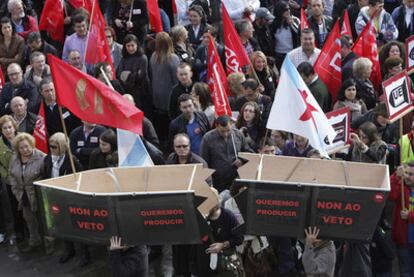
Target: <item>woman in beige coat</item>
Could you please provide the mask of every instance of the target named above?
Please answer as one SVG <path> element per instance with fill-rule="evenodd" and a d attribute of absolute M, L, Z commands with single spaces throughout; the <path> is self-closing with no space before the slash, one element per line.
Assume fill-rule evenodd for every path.
<path fill-rule="evenodd" d="M 21 249 L 22 252 L 30 252 L 41 245 L 42 242 L 39 231 L 39 223 L 37 213 L 38 207 L 33 182 L 41 179 L 42 174 L 43 162 L 45 154 L 35 148 L 35 141 L 34 137 L 26 133 L 20 133 L 14 138 L 12 143 L 15 153 L 12 158 L 9 169 L 10 177 L 10 184 L 12 188 L 12 191 L 18 202 L 20 208 L 23 212 L 23 216 L 29 231 L 29 242 L 28 247 Z"/>

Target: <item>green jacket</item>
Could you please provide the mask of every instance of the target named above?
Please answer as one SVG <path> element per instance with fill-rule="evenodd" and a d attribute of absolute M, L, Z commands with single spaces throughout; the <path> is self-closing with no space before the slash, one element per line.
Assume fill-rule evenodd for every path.
<path fill-rule="evenodd" d="M 7 183 L 8 185 L 9 181 L 9 167 L 11 159 L 13 155 L 13 150 L 8 147 L 5 143 L 2 137 L 0 137 L 0 176 L 2 181 Z"/>

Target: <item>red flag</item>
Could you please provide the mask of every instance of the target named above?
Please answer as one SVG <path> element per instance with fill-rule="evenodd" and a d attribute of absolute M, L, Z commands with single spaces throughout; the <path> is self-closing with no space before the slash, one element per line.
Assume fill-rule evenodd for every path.
<path fill-rule="evenodd" d="M 86 9 L 89 13 L 91 13 L 93 5 L 93 0 L 67 0 L 71 6 L 75 9 L 81 8 L 82 7 Z"/>
<path fill-rule="evenodd" d="M 62 43 L 64 42 L 64 13 L 63 4 L 62 0 L 46 0 L 40 19 L 39 24 L 39 29 L 46 31 L 53 40 L 58 41 Z"/>
<path fill-rule="evenodd" d="M 346 35 L 353 39 L 353 37 L 351 29 L 350 21 L 348 13 L 349 12 L 345 9 L 343 17 L 343 21 L 341 31 L 341 35 Z"/>
<path fill-rule="evenodd" d="M 301 8 L 300 15 L 300 30 L 302 31 L 303 29 L 307 29 L 309 28 L 309 24 L 307 18 L 307 17 L 303 8 Z"/>
<path fill-rule="evenodd" d="M 242 72 L 242 67 L 250 65 L 250 61 L 247 53 L 244 47 L 241 42 L 233 23 L 225 7 L 224 3 L 222 3 L 222 9 L 223 29 L 225 50 L 226 64 L 227 73 L 229 74 L 235 72 Z"/>
<path fill-rule="evenodd" d="M 86 63 L 91 64 L 95 64 L 99 62 L 107 62 L 113 66 L 108 43 L 106 37 L 104 30 L 106 26 L 105 20 L 102 14 L 98 4 L 97 0 L 95 0 L 94 8 L 93 6 L 91 15 L 91 23 L 90 30 L 88 34 L 88 39 L 86 49 L 86 54 L 85 59 Z"/>
<path fill-rule="evenodd" d="M 36 144 L 36 148 L 43 152 L 47 154 L 49 149 L 48 150 L 47 132 L 45 123 L 45 119 L 44 104 L 42 100 L 40 107 L 35 127 L 33 134 L 34 139 L 35 137 Z"/>
<path fill-rule="evenodd" d="M 220 60 L 218 52 L 215 46 L 213 38 L 209 34 L 208 58 L 209 56 L 208 65 L 208 82 L 212 95 L 213 100 L 215 107 L 215 112 L 217 116 L 226 115 L 231 116 L 231 110 L 229 105 L 227 96 L 229 93 L 226 75 L 223 67 Z"/>
<path fill-rule="evenodd" d="M 328 37 L 314 65 L 314 69 L 320 78 L 327 86 L 332 98 L 332 103 L 335 103 L 337 94 L 341 86 L 342 81 L 341 60 L 341 48 L 339 26 L 339 21 L 337 20 Z"/>
<path fill-rule="evenodd" d="M 163 31 L 162 23 L 161 18 L 159 6 L 157 0 L 147 0 L 147 6 L 150 23 L 150 28 L 152 32 L 158 33 Z"/>
<path fill-rule="evenodd" d="M 375 29 L 373 25 L 371 19 L 366 25 L 354 44 L 352 50 L 357 56 L 361 57 L 365 57 L 371 60 L 373 64 L 372 71 L 370 79 L 377 90 L 381 88 L 382 80 L 378 55 L 378 51 L 377 47 Z"/>
<path fill-rule="evenodd" d="M 93 123 L 100 124 L 131 131 L 138 134 L 142 135 L 142 130 L 143 112 L 138 109 L 119 94 L 100 81 L 82 72 L 59 59 L 49 54 L 48 59 L 53 80 L 56 87 L 56 94 L 58 104 L 67 108 L 80 119 Z"/>
<path fill-rule="evenodd" d="M 5 79 L 3 75 L 3 73 L 1 67 L 0 68 L 0 94 L 5 83 Z"/>

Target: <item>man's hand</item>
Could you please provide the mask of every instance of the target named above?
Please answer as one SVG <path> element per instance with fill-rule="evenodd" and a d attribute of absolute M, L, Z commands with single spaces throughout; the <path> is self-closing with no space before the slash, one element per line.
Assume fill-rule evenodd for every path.
<path fill-rule="evenodd" d="M 406 209 L 402 210 L 400 212 L 401 219 L 406 220 L 408 219 L 409 211 Z"/>
<path fill-rule="evenodd" d="M 110 239 L 110 251 L 123 249 L 124 247 L 121 246 L 121 237 L 116 236 L 112 236 Z"/>
<path fill-rule="evenodd" d="M 116 26 L 119 28 L 123 27 L 122 26 L 122 21 L 119 19 L 115 19 L 114 21 Z"/>
<path fill-rule="evenodd" d="M 237 167 L 238 168 L 242 166 L 242 163 L 240 159 L 237 159 L 231 164 Z"/>
<path fill-rule="evenodd" d="M 396 171 L 396 175 L 399 177 L 404 177 L 405 173 L 405 169 L 404 165 L 400 165 L 397 169 Z"/>
<path fill-rule="evenodd" d="M 224 246 L 224 243 L 217 242 L 219 243 L 214 243 L 210 245 L 208 249 L 206 249 L 206 253 L 208 254 L 215 253 L 219 253 L 223 250 Z"/>
<path fill-rule="evenodd" d="M 133 23 L 131 21 L 127 21 L 126 23 L 126 27 L 128 31 L 129 30 L 133 28 Z"/>
<path fill-rule="evenodd" d="M 316 227 L 313 227 L 313 228 L 309 226 L 308 229 L 305 229 L 306 239 L 305 238 L 305 243 L 309 245 L 313 245 L 317 240 L 318 235 L 320 230 Z"/>

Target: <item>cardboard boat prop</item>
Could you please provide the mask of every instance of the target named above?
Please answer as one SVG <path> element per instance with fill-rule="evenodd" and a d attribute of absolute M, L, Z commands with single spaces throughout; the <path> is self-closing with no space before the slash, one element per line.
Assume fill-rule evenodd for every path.
<path fill-rule="evenodd" d="M 43 223 L 48 235 L 67 240 L 74 240 L 88 243 L 109 244 L 109 238 L 113 235 L 121 236 L 125 244 L 132 245 L 149 244 L 196 244 L 201 242 L 201 238 L 207 234 L 209 229 L 203 215 L 207 214 L 209 210 L 218 204 L 218 198 L 205 181 L 214 170 L 204 168 L 200 163 L 195 165 L 175 165 L 144 167 L 131 167 L 96 169 L 36 182 L 38 189 L 39 202 L 43 204 L 41 211 Z"/>
<path fill-rule="evenodd" d="M 240 232 L 257 235 L 268 235 L 284 237 L 305 238 L 304 229 L 309 226 L 316 226 L 320 228 L 320 238 L 339 240 L 370 241 L 372 237 L 386 202 L 390 190 L 388 166 L 384 165 L 339 161 L 241 153 L 240 157 L 249 161 L 239 171 L 240 179 L 236 180 L 236 184 L 247 187 L 247 189 L 238 194 L 235 199 L 245 222 L 240 228 Z"/>

